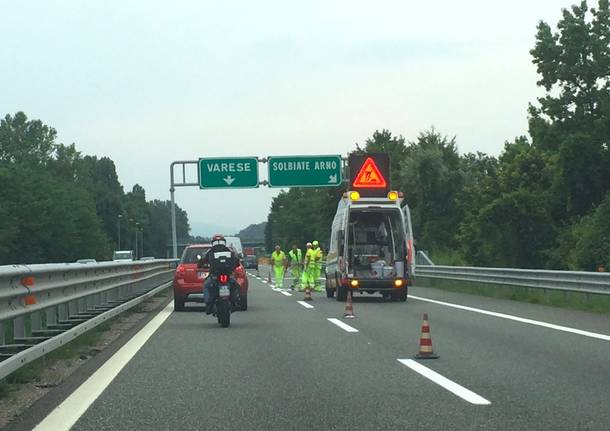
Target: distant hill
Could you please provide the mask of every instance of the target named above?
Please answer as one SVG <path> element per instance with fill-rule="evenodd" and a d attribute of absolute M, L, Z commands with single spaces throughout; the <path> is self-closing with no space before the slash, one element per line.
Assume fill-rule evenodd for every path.
<path fill-rule="evenodd" d="M 237 236 L 241 239 L 242 243 L 264 243 L 265 229 L 267 222 L 262 222 L 258 224 L 252 224 L 245 228 L 240 231 Z"/>
<path fill-rule="evenodd" d="M 211 237 L 215 234 L 232 235 L 237 231 L 237 227 L 225 226 L 219 225 L 217 224 L 193 221 L 190 223 L 191 229 L 191 235 L 194 237 L 200 236 L 201 237 Z"/>

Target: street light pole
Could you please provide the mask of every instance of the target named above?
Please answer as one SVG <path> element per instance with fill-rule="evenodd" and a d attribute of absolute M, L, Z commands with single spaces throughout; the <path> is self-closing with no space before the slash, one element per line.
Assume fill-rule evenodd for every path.
<path fill-rule="evenodd" d="M 134 249 L 135 253 L 135 258 L 137 261 L 138 257 L 138 230 L 139 223 L 137 222 L 135 222 L 135 245 Z"/>
<path fill-rule="evenodd" d="M 118 216 L 118 239 L 117 250 L 121 250 L 121 222 L 122 216 L 120 213 Z"/>

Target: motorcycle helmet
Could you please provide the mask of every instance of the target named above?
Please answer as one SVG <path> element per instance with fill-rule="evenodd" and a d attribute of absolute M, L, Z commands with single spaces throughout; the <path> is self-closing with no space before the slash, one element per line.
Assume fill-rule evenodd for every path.
<path fill-rule="evenodd" d="M 218 244 L 226 245 L 226 240 L 223 235 L 219 234 L 217 234 L 212 237 L 212 245 L 220 245 Z"/>

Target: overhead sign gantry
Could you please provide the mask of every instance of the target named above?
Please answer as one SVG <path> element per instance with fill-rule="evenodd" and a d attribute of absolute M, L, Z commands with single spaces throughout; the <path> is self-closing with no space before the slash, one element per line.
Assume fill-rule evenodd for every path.
<path fill-rule="evenodd" d="M 264 158 L 252 157 L 227 157 L 201 158 L 197 160 L 183 161 L 176 161 L 170 164 L 170 181 L 173 257 L 177 259 L 177 243 L 175 205 L 175 187 L 198 187 L 202 189 L 223 189 L 256 188 L 262 185 L 272 187 L 335 187 L 341 185 L 343 180 L 344 159 L 339 155 L 321 155 L 319 156 L 275 156 Z M 260 180 L 259 163 L 267 163 L 267 179 Z M 176 181 L 176 168 L 181 170 L 181 181 Z M 193 167 L 196 172 L 196 179 L 193 173 Z"/>

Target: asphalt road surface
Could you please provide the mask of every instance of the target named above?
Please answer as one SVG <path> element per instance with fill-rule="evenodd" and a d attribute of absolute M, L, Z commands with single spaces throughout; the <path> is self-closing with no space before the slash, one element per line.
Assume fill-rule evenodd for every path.
<path fill-rule="evenodd" d="M 309 309 L 302 305 L 303 293 L 274 291 L 263 273 L 261 278 L 250 275 L 249 311 L 232 314 L 231 328 L 221 329 L 215 319 L 198 309 L 177 313 L 169 305 L 41 423 L 38 429 L 71 429 L 84 431 L 117 430 L 392 430 L 402 429 L 471 430 L 610 430 L 610 316 L 601 315 L 453 293 L 427 288 L 411 288 L 408 303 L 382 301 L 379 296 L 354 296 L 355 320 L 343 320 L 344 305 L 317 293 Z M 413 361 L 419 346 L 423 313 L 428 313 L 434 349 L 440 359 Z"/>

